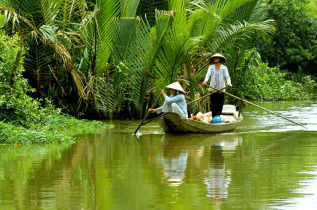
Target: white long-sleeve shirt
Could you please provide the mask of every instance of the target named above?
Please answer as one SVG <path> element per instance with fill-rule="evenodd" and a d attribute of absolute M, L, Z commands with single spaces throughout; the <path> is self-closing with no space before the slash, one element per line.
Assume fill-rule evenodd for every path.
<path fill-rule="evenodd" d="M 227 67 L 225 65 L 221 64 L 219 71 L 219 89 L 226 87 L 225 80 L 226 80 L 227 85 L 232 83 L 229 75 Z M 216 88 L 216 71 L 214 63 L 213 65 L 210 65 L 209 67 L 204 81 L 207 82 L 210 78 L 210 86 Z M 209 88 L 209 91 L 214 92 L 216 91 L 211 88 Z M 224 89 L 223 91 L 225 91 Z"/>

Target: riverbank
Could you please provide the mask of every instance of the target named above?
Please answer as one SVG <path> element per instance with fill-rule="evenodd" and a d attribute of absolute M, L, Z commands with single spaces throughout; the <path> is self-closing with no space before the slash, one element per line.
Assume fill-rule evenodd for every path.
<path fill-rule="evenodd" d="M 82 120 L 76 119 L 70 116 L 62 115 L 58 116 L 50 116 L 50 120 L 37 124 L 32 125 L 31 128 L 26 128 L 22 126 L 16 126 L 9 123 L 0 122 L 0 144 L 5 145 L 16 145 L 16 146 L 24 144 L 36 144 L 59 143 L 74 143 L 79 139 L 74 135 L 77 134 L 89 133 L 94 132 L 95 134 L 99 130 L 104 129 L 112 126 L 98 121 L 94 121 Z"/>

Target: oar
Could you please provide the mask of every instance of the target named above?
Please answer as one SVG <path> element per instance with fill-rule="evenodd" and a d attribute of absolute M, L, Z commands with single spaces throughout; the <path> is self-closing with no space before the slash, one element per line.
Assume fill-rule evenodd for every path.
<path fill-rule="evenodd" d="M 285 116 L 282 116 L 279 114 L 267 109 L 253 103 L 246 100 L 240 98 L 236 96 L 226 92 L 223 92 L 223 93 L 228 95 L 232 97 L 242 101 L 246 103 L 254 106 L 258 108 L 268 112 L 275 115 L 280 117 L 291 122 L 301 126 L 305 128 L 307 128 L 301 124 L 296 122 L 284 117 Z M 208 85 L 207 86 L 215 90 L 220 91 L 220 90 L 215 88 Z"/>
<path fill-rule="evenodd" d="M 163 112 L 157 115 L 157 116 L 153 118 L 148 120 L 148 121 L 142 123 L 142 127 L 143 126 L 153 121 L 162 117 L 163 113 Z"/>
<path fill-rule="evenodd" d="M 147 117 L 149 113 L 148 110 L 144 118 L 138 127 L 135 131 L 134 134 L 135 135 L 140 128 L 143 124 L 143 123 Z M 151 108 L 152 110 L 156 104 L 159 100 L 161 96 L 161 93 L 157 99 L 156 99 Z"/>
<path fill-rule="evenodd" d="M 207 94 L 195 100 L 188 103 L 186 104 L 189 105 L 204 98 L 213 94 L 217 92 L 213 92 L 208 94 Z M 219 90 L 220 91 L 221 91 L 227 88 L 228 86 L 225 87 Z"/>

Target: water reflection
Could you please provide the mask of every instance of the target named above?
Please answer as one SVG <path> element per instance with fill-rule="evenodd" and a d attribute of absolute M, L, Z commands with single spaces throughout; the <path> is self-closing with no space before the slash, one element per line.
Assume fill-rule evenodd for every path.
<path fill-rule="evenodd" d="M 188 152 L 182 152 L 178 154 L 175 155 L 173 151 L 164 151 L 163 160 L 163 180 L 162 178 L 163 183 L 166 183 L 171 186 L 178 186 L 183 183 L 183 181 L 185 177 L 185 172 L 187 165 Z"/>
<path fill-rule="evenodd" d="M 259 132 L 249 133 L 235 132 L 213 135 L 170 135 L 161 133 L 156 123 L 142 130 L 143 134 L 138 137 L 132 135 L 138 123 L 132 123 L 117 121 L 114 128 L 106 130 L 100 134 L 82 135 L 82 140 L 76 144 L 67 146 L 57 145 L 23 147 L 0 147 L 0 209 L 216 209 L 263 209 L 301 205 L 316 195 L 316 181 L 317 133 L 304 131 L 284 132 Z M 316 202 L 309 205 L 317 208 Z"/>
<path fill-rule="evenodd" d="M 210 146 L 210 161 L 208 166 L 208 170 L 205 173 L 205 178 L 204 183 L 206 184 L 208 191 L 207 197 L 212 198 L 215 203 L 221 203 L 227 197 L 228 193 L 227 189 L 231 181 L 231 169 L 226 169 L 225 158 L 225 154 L 229 155 L 234 153 L 234 150 L 238 147 L 236 146 L 241 146 L 242 142 L 242 137 L 236 135 L 230 136 L 224 136 L 222 140 L 218 142 L 214 145 Z"/>
<path fill-rule="evenodd" d="M 227 197 L 227 189 L 230 183 L 230 170 L 226 168 L 225 159 L 236 153 L 236 149 L 244 142 L 242 136 L 236 135 L 169 135 L 168 134 L 160 136 L 160 142 L 162 146 L 162 156 L 158 153 L 154 159 L 153 154 L 149 155 L 151 160 L 157 159 L 156 166 L 162 167 L 162 173 L 161 184 L 171 187 L 180 187 L 180 185 L 188 183 L 204 183 L 206 189 L 205 196 L 211 198 L 216 202 L 220 202 Z M 158 135 L 144 135 L 140 137 L 139 141 L 143 151 L 149 151 L 148 142 L 153 142 Z"/>
<path fill-rule="evenodd" d="M 64 152 L 72 146 L 68 144 L 63 144 L 53 145 L 42 146 L 44 145 L 27 145 L 19 147 L 10 146 L 0 147 L 0 209 L 13 209 L 48 208 L 52 209 L 57 206 L 55 198 L 58 198 L 58 195 L 64 195 L 66 189 L 69 189 L 69 181 L 70 173 L 66 173 L 71 171 L 69 167 L 65 165 Z M 63 171 L 64 173 L 55 173 L 58 171 Z"/>
<path fill-rule="evenodd" d="M 208 191 L 207 197 L 213 197 L 216 203 L 220 203 L 222 199 L 227 198 L 227 194 L 228 194 L 227 190 L 228 186 L 229 185 L 231 180 L 230 175 L 230 171 L 226 169 L 221 147 L 216 145 L 210 147 L 210 161 L 208 169 L 206 172 L 206 177 L 204 181 L 207 187 Z"/>

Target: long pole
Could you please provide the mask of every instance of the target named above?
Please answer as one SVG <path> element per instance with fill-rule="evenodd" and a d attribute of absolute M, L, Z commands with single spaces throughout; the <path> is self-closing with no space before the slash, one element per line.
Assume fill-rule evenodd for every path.
<path fill-rule="evenodd" d="M 143 123 L 147 117 L 149 113 L 148 110 L 144 118 L 138 127 L 135 131 L 134 134 L 135 135 L 140 128 L 143 124 Z M 156 99 L 151 108 L 152 110 L 156 104 L 159 100 L 161 96 L 161 93 L 157 99 Z"/>
<path fill-rule="evenodd" d="M 186 104 L 189 105 L 204 98 L 213 94 L 217 92 L 213 92 L 208 94 L 207 94 L 195 100 L 188 103 Z M 221 91 L 227 88 L 228 86 L 225 87 L 219 90 L 220 91 Z"/>
<path fill-rule="evenodd" d="M 279 114 L 267 109 L 253 103 L 238 97 L 229 93 L 225 92 L 223 92 L 223 93 L 228 95 L 232 97 L 242 101 L 246 103 L 254 106 L 258 108 L 268 112 L 275 115 L 280 117 L 293 123 L 301 126 L 305 128 L 307 128 L 301 124 L 296 122 L 284 117 L 285 116 L 282 116 Z M 207 86 L 215 90 L 220 91 L 220 90 L 215 88 L 208 85 Z"/>

